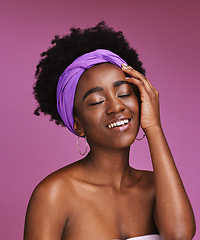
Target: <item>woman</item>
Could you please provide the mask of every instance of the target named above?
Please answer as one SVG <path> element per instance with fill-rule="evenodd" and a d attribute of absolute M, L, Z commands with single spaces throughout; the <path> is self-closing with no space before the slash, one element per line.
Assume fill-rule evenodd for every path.
<path fill-rule="evenodd" d="M 37 68 L 36 77 L 37 81 L 34 89 L 34 93 L 39 105 L 35 113 L 43 112 L 50 115 L 51 119 L 64 126 L 79 137 L 86 137 L 91 151 L 82 159 L 53 173 L 41 182 L 33 192 L 27 211 L 24 236 L 25 240 L 51 240 L 128 239 L 140 240 L 177 239 L 192 239 L 195 233 L 195 224 L 193 212 L 163 133 L 160 120 L 158 92 L 144 75 L 145 72 L 135 50 L 130 48 L 122 33 L 109 28 L 102 22 L 93 28 L 83 30 L 72 28 L 71 33 L 60 39 L 57 35 L 52 43 L 57 44 L 42 54 L 43 58 Z M 129 166 L 129 157 L 130 145 L 135 141 L 140 125 L 148 140 L 154 172 L 137 170 Z"/>

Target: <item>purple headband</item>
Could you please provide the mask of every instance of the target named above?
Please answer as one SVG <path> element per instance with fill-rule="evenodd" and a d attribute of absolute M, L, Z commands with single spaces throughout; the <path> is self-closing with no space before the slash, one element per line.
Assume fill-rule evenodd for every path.
<path fill-rule="evenodd" d="M 74 60 L 74 62 L 67 67 L 59 78 L 57 88 L 57 106 L 58 112 L 67 128 L 73 133 L 76 134 L 74 131 L 74 124 L 73 109 L 75 93 L 76 87 L 79 80 L 79 79 L 85 70 L 86 69 L 90 68 L 96 64 L 100 63 L 109 62 L 120 67 L 121 67 L 122 63 L 126 63 L 124 60 L 114 53 L 108 50 L 101 49 L 97 49 L 97 50 L 87 53 L 81 56 Z"/>

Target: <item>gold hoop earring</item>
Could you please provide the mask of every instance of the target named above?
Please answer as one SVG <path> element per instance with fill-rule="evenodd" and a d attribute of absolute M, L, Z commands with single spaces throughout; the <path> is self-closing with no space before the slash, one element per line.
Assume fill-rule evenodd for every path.
<path fill-rule="evenodd" d="M 143 136 L 141 138 L 137 138 L 135 139 L 139 141 L 143 140 L 146 135 L 144 133 Z"/>
<path fill-rule="evenodd" d="M 79 148 L 79 137 L 78 135 L 77 141 L 77 145 L 78 151 L 80 154 L 80 155 L 84 156 L 87 152 L 88 142 L 87 143 L 87 138 L 85 135 L 86 147 L 84 153 L 81 152 Z"/>

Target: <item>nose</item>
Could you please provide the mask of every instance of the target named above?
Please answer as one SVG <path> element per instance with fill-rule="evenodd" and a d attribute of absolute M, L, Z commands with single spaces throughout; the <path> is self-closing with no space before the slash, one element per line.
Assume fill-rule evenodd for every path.
<path fill-rule="evenodd" d="M 114 96 L 112 98 L 111 96 L 108 100 L 107 98 L 107 103 L 106 114 L 118 113 L 125 110 L 125 106 L 123 102 L 122 103 L 121 99 Z"/>

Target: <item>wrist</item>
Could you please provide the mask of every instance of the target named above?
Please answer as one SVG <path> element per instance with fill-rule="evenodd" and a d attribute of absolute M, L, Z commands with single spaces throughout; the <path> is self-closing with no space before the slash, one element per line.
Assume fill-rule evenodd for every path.
<path fill-rule="evenodd" d="M 144 131 L 144 132 L 147 137 L 153 135 L 161 133 L 163 134 L 163 131 L 161 125 L 157 125 L 159 126 L 152 126 L 142 130 Z"/>

